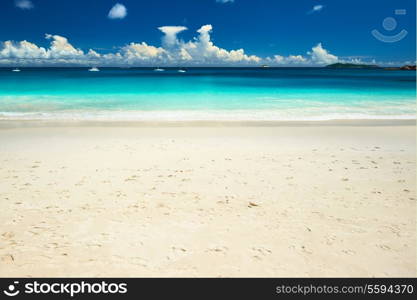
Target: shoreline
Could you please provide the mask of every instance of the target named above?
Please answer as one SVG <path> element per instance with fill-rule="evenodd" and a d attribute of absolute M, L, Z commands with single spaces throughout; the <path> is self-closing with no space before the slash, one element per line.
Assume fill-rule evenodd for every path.
<path fill-rule="evenodd" d="M 143 121 L 113 120 L 51 120 L 0 120 L 0 130 L 5 128 L 34 127 L 302 127 L 341 126 L 364 127 L 373 126 L 416 126 L 416 119 L 361 119 L 353 120 L 351 119 L 307 121 Z"/>

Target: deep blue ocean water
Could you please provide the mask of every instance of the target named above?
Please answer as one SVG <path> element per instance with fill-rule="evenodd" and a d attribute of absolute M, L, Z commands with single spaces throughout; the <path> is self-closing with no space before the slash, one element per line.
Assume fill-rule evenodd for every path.
<path fill-rule="evenodd" d="M 159 73 L 152 68 L 101 68 L 99 72 L 89 72 L 87 68 L 21 68 L 19 72 L 11 72 L 12 68 L 0 68 L 0 118 L 5 119 L 13 118 L 116 119 L 143 120 L 299 120 L 416 118 L 416 73 L 412 71 L 398 71 L 378 69 L 277 68 L 187 68 L 185 73 L 178 72 L 178 68 L 168 68 Z"/>

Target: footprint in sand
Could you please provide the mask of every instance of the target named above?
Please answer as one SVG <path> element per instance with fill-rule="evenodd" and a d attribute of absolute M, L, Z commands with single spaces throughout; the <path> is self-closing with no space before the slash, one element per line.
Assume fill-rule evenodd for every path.
<path fill-rule="evenodd" d="M 259 205 L 259 204 L 253 202 L 249 202 L 248 205 L 249 208 L 256 207 L 260 206 Z"/>
<path fill-rule="evenodd" d="M 5 263 L 13 263 L 15 260 L 14 256 L 11 254 L 5 254 L 7 255 L 4 255 L 1 257 L 1 261 Z"/>
<path fill-rule="evenodd" d="M 228 250 L 228 248 L 224 246 L 213 246 L 209 248 L 205 251 L 208 252 L 209 252 L 221 254 L 225 255 Z"/>
<path fill-rule="evenodd" d="M 272 254 L 272 250 L 269 249 L 264 247 L 252 247 L 251 250 L 253 254 L 252 257 L 256 259 L 260 260 L 264 257 L 269 255 Z"/>
<path fill-rule="evenodd" d="M 337 239 L 337 237 L 333 235 L 329 236 L 327 236 L 325 237 L 327 246 L 328 245 L 331 245 L 335 243 Z"/>
<path fill-rule="evenodd" d="M 188 250 L 186 248 L 179 246 L 172 246 L 171 248 L 172 254 L 167 256 L 166 258 L 169 260 L 177 258 L 177 257 L 186 255 Z"/>
<path fill-rule="evenodd" d="M 1 236 L 5 239 L 7 240 L 11 239 L 15 236 L 13 232 L 4 232 Z"/>
<path fill-rule="evenodd" d="M 376 245 L 377 247 L 381 249 L 386 251 L 390 251 L 392 249 L 390 247 L 386 245 L 380 244 L 381 245 Z"/>
<path fill-rule="evenodd" d="M 357 253 L 355 251 L 348 249 L 344 249 L 346 250 L 342 250 L 342 252 L 348 255 L 354 255 Z"/>
<path fill-rule="evenodd" d="M 307 254 L 312 254 L 313 252 L 307 249 L 306 246 L 301 246 L 302 252 L 306 253 Z"/>

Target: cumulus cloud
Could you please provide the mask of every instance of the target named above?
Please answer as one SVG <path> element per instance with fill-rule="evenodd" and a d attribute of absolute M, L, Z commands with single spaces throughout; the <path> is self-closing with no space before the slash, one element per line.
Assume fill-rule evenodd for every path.
<path fill-rule="evenodd" d="M 326 49 L 323 48 L 321 43 L 320 43 L 313 47 L 311 52 L 308 52 L 309 55 L 311 55 L 311 58 L 314 63 L 321 64 L 330 64 L 335 63 L 338 61 L 338 57 L 329 53 Z"/>
<path fill-rule="evenodd" d="M 275 56 L 271 59 L 269 59 L 270 62 L 275 64 L 282 65 L 296 65 L 303 64 L 307 63 L 308 59 L 301 55 L 290 55 L 286 57 L 281 55 L 273 55 Z"/>
<path fill-rule="evenodd" d="M 165 34 L 163 38 L 163 45 L 166 47 L 171 47 L 176 45 L 180 42 L 177 39 L 177 34 L 185 30 L 187 30 L 187 27 L 181 26 L 163 26 L 158 28 L 159 30 Z"/>
<path fill-rule="evenodd" d="M 275 55 L 266 59 L 269 63 L 273 65 L 284 66 L 298 65 L 309 66 L 320 66 L 335 63 L 341 60 L 336 56 L 328 52 L 328 50 L 324 49 L 321 43 L 318 44 L 312 48 L 310 52 L 309 50 L 305 56 L 301 55 L 288 55 L 290 56 Z"/>
<path fill-rule="evenodd" d="M 33 3 L 29 0 L 15 0 L 15 3 L 16 7 L 20 8 L 21 9 L 28 10 L 34 8 L 34 7 Z"/>
<path fill-rule="evenodd" d="M 117 3 L 111 8 L 108 14 L 108 17 L 111 19 L 121 19 L 125 18 L 127 14 L 127 10 L 125 6 L 123 4 Z"/>
<path fill-rule="evenodd" d="M 121 56 L 118 58 L 120 59 L 128 64 L 151 62 L 155 63 L 158 62 L 162 62 L 167 57 L 167 53 L 164 48 L 148 45 L 144 42 L 141 43 L 131 43 L 121 49 Z"/>
<path fill-rule="evenodd" d="M 85 58 L 92 56 L 92 51 L 85 55 L 83 51 L 75 48 L 70 44 L 66 38 L 58 35 L 45 34 L 45 38 L 51 40 L 51 44 L 49 49 L 45 49 L 25 40 L 14 44 L 12 41 L 7 41 L 3 43 L 3 46 L 0 51 L 0 63 L 4 60 L 18 64 L 29 65 L 41 65 L 50 63 L 54 64 L 59 63 L 74 63 L 76 64 L 85 60 Z"/>
<path fill-rule="evenodd" d="M 68 41 L 67 38 L 57 35 L 45 34 L 46 39 L 52 40 L 50 49 L 49 50 L 49 54 L 51 58 L 69 58 L 80 57 L 84 55 L 83 51 L 79 49 L 74 48 Z"/>
<path fill-rule="evenodd" d="M 234 63 L 259 63 L 262 59 L 254 55 L 246 55 L 243 49 L 232 50 L 228 51 L 217 46 L 212 42 L 210 34 L 212 30 L 212 25 L 208 24 L 203 26 L 198 30 L 199 36 L 192 41 L 189 42 L 182 45 L 181 48 L 184 54 L 191 59 L 197 64 L 202 64 L 200 65 L 209 64 Z"/>
<path fill-rule="evenodd" d="M 46 49 L 38 46 L 25 40 L 17 43 L 14 43 L 10 41 L 3 42 L 3 47 L 0 52 L 0 59 L 13 59 L 17 60 L 22 59 L 31 59 L 46 58 L 48 57 Z"/>
<path fill-rule="evenodd" d="M 321 11 L 322 9 L 323 11 L 324 5 L 314 5 L 312 9 L 307 13 L 310 14 Z"/>
<path fill-rule="evenodd" d="M 327 50 L 319 43 L 304 55 L 297 54 L 285 56 L 277 54 L 271 57 L 264 58 L 254 55 L 247 54 L 243 49 L 237 49 L 227 50 L 214 44 L 211 37 L 213 29 L 212 25 L 208 24 L 200 27 L 197 31 L 197 36 L 187 42 L 178 38 L 179 34 L 188 28 L 181 26 L 165 26 L 157 28 L 163 33 L 161 46 L 150 45 L 145 42 L 133 42 L 119 48 L 116 52 L 102 54 L 92 49 L 84 51 L 73 46 L 67 38 L 59 35 L 46 34 L 45 38 L 50 41 L 50 46 L 45 48 L 25 40 L 20 42 L 6 41 L 0 45 L 0 65 L 34 65 L 38 66 L 57 65 L 79 65 L 122 66 L 126 65 L 135 66 L 179 66 L 258 66 L 262 64 L 268 64 L 272 66 L 317 66 L 334 63 L 341 60 Z"/>

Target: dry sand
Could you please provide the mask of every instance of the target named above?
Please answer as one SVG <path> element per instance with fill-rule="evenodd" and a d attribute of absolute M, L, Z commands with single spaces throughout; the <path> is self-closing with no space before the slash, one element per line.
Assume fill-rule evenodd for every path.
<path fill-rule="evenodd" d="M 0 276 L 257 276 L 416 276 L 416 126 L 412 123 L 354 123 L 274 124 L 194 124 L 166 125 L 122 124 L 53 124 L 18 123 L 9 121 L 0 123 Z"/>

